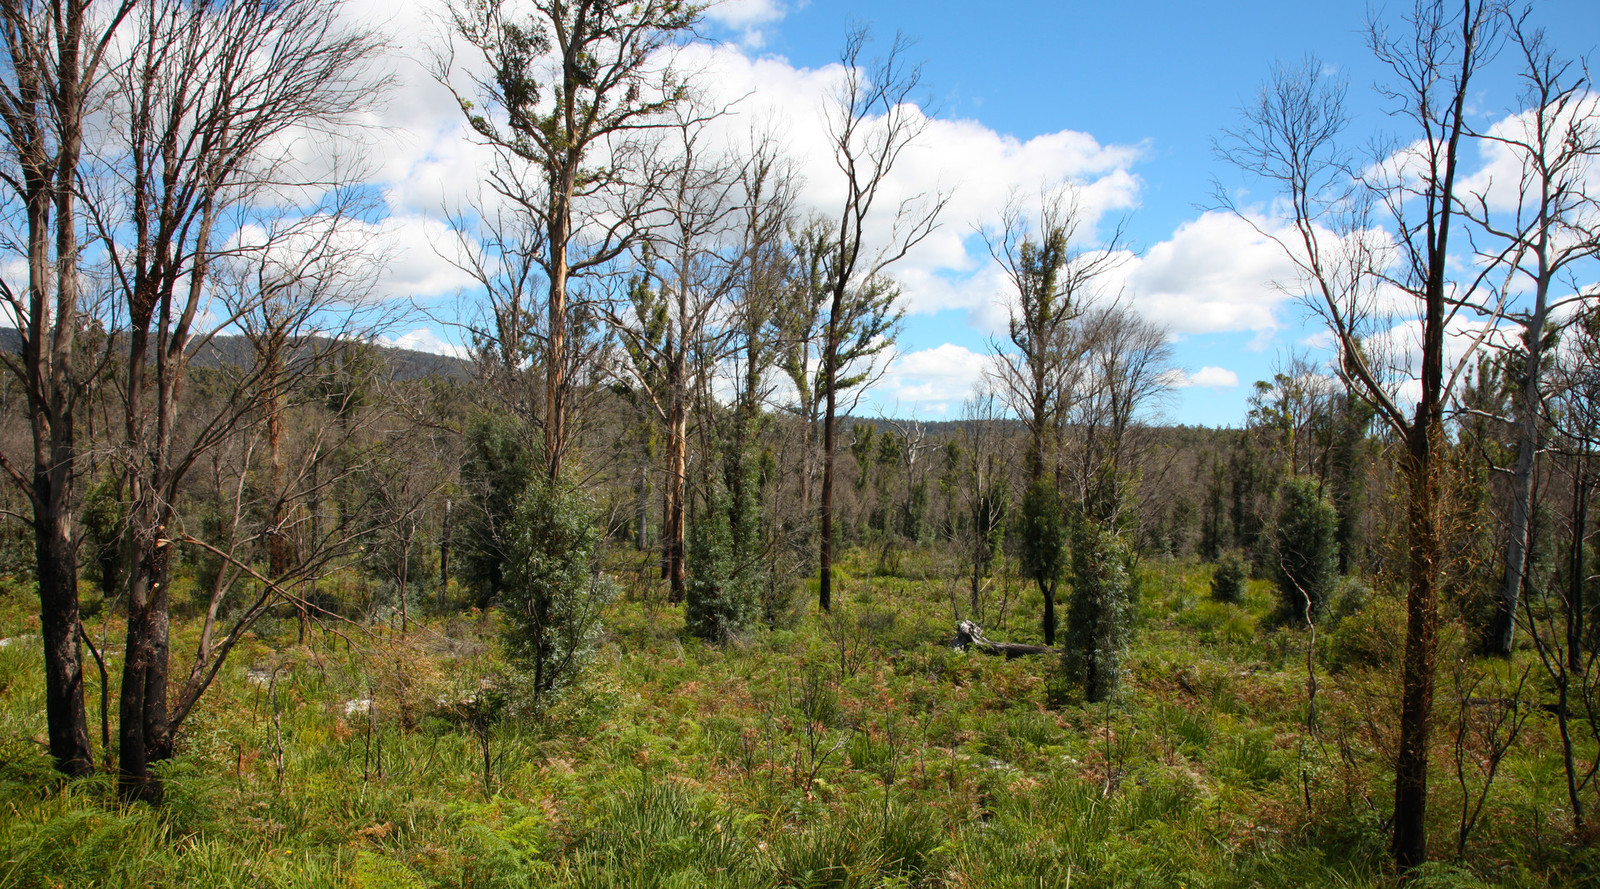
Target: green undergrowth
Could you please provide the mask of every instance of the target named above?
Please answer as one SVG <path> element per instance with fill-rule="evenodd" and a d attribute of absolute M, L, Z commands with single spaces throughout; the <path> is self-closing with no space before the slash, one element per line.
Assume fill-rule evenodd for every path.
<path fill-rule="evenodd" d="M 1145 562 L 1120 696 L 1108 703 L 1050 709 L 1053 656 L 1006 660 L 947 647 L 966 592 L 943 575 L 935 553 L 906 552 L 885 572 L 878 552 L 853 553 L 838 577 L 835 612 L 710 646 L 691 639 L 658 590 L 636 591 L 613 606 L 601 652 L 583 683 L 541 714 L 473 721 L 464 702 L 504 676 L 492 612 L 426 616 L 413 627 L 324 627 L 301 643 L 293 620 L 274 620 L 239 648 L 183 732 L 179 757 L 164 768 L 164 807 L 118 805 L 110 778 L 60 781 L 44 758 L 37 625 L 26 589 L 0 594 L 0 638 L 23 639 L 0 648 L 0 886 L 699 887 L 1393 886 L 1386 829 L 1397 686 L 1386 661 L 1399 637 L 1392 599 L 1332 610 L 1307 673 L 1308 630 L 1281 626 L 1270 586 L 1250 580 L 1238 604 L 1212 600 L 1209 565 Z M 1431 818 L 1436 858 L 1408 886 L 1570 886 L 1594 881 L 1595 858 L 1571 828 L 1553 720 L 1534 715 L 1501 765 L 1482 814 L 1457 855 L 1461 785 L 1481 787 L 1482 761 L 1468 743 L 1456 757 L 1451 724 L 1459 710 L 1441 680 Z M 1018 581 L 987 603 L 982 626 L 993 640 L 1039 642 L 1038 603 Z M 175 621 L 175 674 L 199 629 L 189 621 Z M 90 662 L 91 735 L 99 736 L 100 679 Z M 116 624 L 106 625 L 114 711 L 118 654 Z M 1476 665 L 1452 649 L 1453 669 L 1518 670 L 1520 665 Z"/>

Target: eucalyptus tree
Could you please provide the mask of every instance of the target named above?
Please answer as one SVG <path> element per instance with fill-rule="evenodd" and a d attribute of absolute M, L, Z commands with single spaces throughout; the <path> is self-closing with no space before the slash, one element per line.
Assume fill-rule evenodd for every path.
<path fill-rule="evenodd" d="M 117 385 L 123 424 L 117 447 L 128 489 L 128 620 L 119 711 L 120 768 L 124 795 L 158 801 L 162 791 L 149 766 L 172 755 L 173 735 L 193 700 L 168 701 L 169 576 L 177 543 L 205 544 L 190 537 L 176 510 L 183 481 L 205 453 L 258 419 L 273 393 L 290 391 L 311 364 L 282 358 L 280 350 L 315 336 L 335 337 L 360 321 L 349 309 L 372 280 L 359 254 L 347 169 L 311 169 L 292 159 L 297 140 L 323 139 L 358 113 L 382 85 L 366 75 L 366 65 L 381 45 L 371 33 L 344 28 L 332 0 L 288 0 L 272 4 L 198 4 L 150 0 L 129 17 L 123 58 L 116 70 L 109 119 L 114 123 L 100 162 L 113 173 L 89 201 L 120 317 L 126 322 L 126 363 Z M 248 318 L 281 333 L 260 341 L 266 351 L 242 368 L 227 398 L 210 414 L 195 417 L 185 410 L 184 381 L 196 353 L 220 333 L 239 328 Z M 281 584 L 268 580 L 269 593 L 287 595 Z"/>
<path fill-rule="evenodd" d="M 1124 259 L 1117 249 L 1121 231 L 1115 233 L 1104 246 L 1084 246 L 1093 233 L 1084 229 L 1089 217 L 1078 191 L 1069 184 L 1042 193 L 1036 213 L 1027 213 L 1017 199 L 1007 204 L 997 228 L 982 233 L 992 257 L 1002 269 L 1010 292 L 1006 293 L 1009 314 L 1006 343 L 996 343 L 989 375 L 1000 398 L 1022 422 L 1029 434 L 1025 463 L 1029 484 L 1059 471 L 1059 450 L 1063 422 L 1083 390 L 1088 368 L 1082 360 L 1090 344 L 1078 323 L 1098 295 L 1099 282 Z"/>
<path fill-rule="evenodd" d="M 1129 475 L 1137 471 L 1142 452 L 1133 439 L 1144 418 L 1157 411 L 1171 394 L 1173 383 L 1172 350 L 1167 329 L 1138 315 L 1130 306 L 1111 304 L 1095 309 L 1083 319 L 1084 375 L 1081 394 L 1067 416 L 1076 434 L 1077 468 L 1069 481 L 1076 490 L 1076 508 L 1086 516 L 1113 527 L 1118 526 L 1128 505 L 1125 491 Z"/>
<path fill-rule="evenodd" d="M 548 480 L 557 480 L 570 445 L 569 416 L 575 388 L 574 367 L 591 357 L 573 343 L 574 316 L 583 310 L 572 291 L 575 281 L 607 272 L 639 239 L 656 189 L 644 182 L 658 129 L 674 124 L 667 113 L 688 99 L 688 87 L 670 63 L 670 45 L 691 32 L 701 7 L 676 0 L 539 0 L 527 6 L 493 1 L 459 3 L 450 10 L 455 34 L 475 50 L 485 70 L 464 93 L 452 84 L 457 61 L 446 51 L 436 59 L 436 76 L 453 90 L 472 130 L 495 151 L 496 164 L 487 174 L 488 186 L 515 222 L 503 252 L 532 265 L 514 264 L 514 274 L 536 269 L 545 279 L 544 322 L 533 357 L 542 365 L 544 468 Z M 503 270 L 490 263 L 481 268 L 481 278 L 492 291 Z"/>
<path fill-rule="evenodd" d="M 732 331 L 731 306 L 741 270 L 738 247 L 741 211 L 739 165 L 725 153 L 710 150 L 704 130 L 692 117 L 680 116 L 671 141 L 664 141 L 654 178 L 659 188 L 651 230 L 642 241 L 641 273 L 629 286 L 628 303 L 621 313 L 610 311 L 607 317 L 625 346 L 629 379 L 664 428 L 666 445 L 665 512 L 663 527 L 664 564 L 673 602 L 681 601 L 685 593 L 689 443 L 689 422 L 714 371 L 726 356 Z"/>
<path fill-rule="evenodd" d="M 1531 9 L 1506 14 L 1513 52 L 1520 64 L 1521 91 L 1517 111 L 1507 122 L 1477 134 L 1491 154 L 1508 158 L 1516 180 L 1477 183 L 1463 199 L 1462 211 L 1487 237 L 1479 249 L 1489 263 L 1508 262 L 1511 276 L 1531 292 L 1528 306 L 1509 315 L 1522 331 L 1510 370 L 1511 400 L 1510 422 L 1517 453 L 1510 475 L 1511 505 L 1505 552 L 1505 568 L 1494 619 L 1486 638 L 1489 650 L 1504 657 L 1511 655 L 1519 596 L 1526 583 L 1536 459 L 1545 446 L 1541 414 L 1551 338 L 1549 328 L 1575 304 L 1596 297 L 1571 279 L 1573 295 L 1564 299 L 1552 289 L 1578 275 L 1591 274 L 1600 249 L 1600 194 L 1593 193 L 1596 162 L 1600 157 L 1600 103 L 1585 65 L 1558 56 L 1545 31 L 1530 22 Z"/>
<path fill-rule="evenodd" d="M 1075 189 L 1066 186 L 1042 193 L 1037 213 L 1029 215 L 1015 199 L 1004 211 L 998 230 L 983 233 L 991 254 L 1003 270 L 1010 287 L 1008 345 L 995 344 L 989 376 L 1002 401 L 1020 418 L 1029 435 L 1025 456 L 1026 484 L 1021 521 L 1024 570 L 1039 587 L 1044 603 L 1041 623 L 1045 644 L 1054 644 L 1056 625 L 1056 590 L 1064 560 L 1066 529 L 1061 499 L 1064 480 L 1061 449 L 1064 422 L 1084 393 L 1090 370 L 1084 359 L 1090 343 L 1080 322 L 1094 296 L 1097 281 L 1119 263 L 1115 234 L 1107 248 L 1085 248 L 1081 243 L 1086 215 Z"/>
<path fill-rule="evenodd" d="M 906 42 L 898 37 L 884 56 L 868 67 L 862 63 L 869 36 L 863 29 L 848 34 L 840 59 L 845 73 L 824 111 L 824 123 L 845 192 L 834 223 L 821 234 L 828 246 L 822 265 L 825 302 L 822 306 L 817 396 L 822 400 L 823 474 L 820 509 L 820 608 L 831 610 L 836 436 L 837 419 L 842 400 L 874 376 L 874 359 L 885 349 L 901 314 L 896 307 L 898 288 L 886 277 L 887 270 L 934 230 L 949 196 L 941 193 L 919 195 L 900 201 L 888 215 L 889 233 L 881 246 L 869 245 L 868 227 L 878 223 L 890 173 L 929 122 L 910 97 L 920 84 L 920 70 L 905 63 Z"/>
<path fill-rule="evenodd" d="M 5 221 L 0 244 L 26 259 L 26 285 L 0 278 L 0 299 L 18 333 L 20 349 L 0 357 L 0 366 L 18 381 L 26 400 L 32 451 L 26 462 L 0 453 L 0 467 L 30 503 L 45 668 L 45 709 L 50 753 L 58 770 L 71 775 L 87 774 L 93 767 L 83 703 L 76 545 L 73 534 L 73 507 L 79 445 L 75 422 L 81 408 L 85 367 L 81 338 L 91 335 L 96 319 L 87 305 L 80 269 L 83 216 L 79 205 L 87 121 L 97 108 L 113 39 L 135 4 L 132 0 L 104 4 L 73 0 L 50 4 L 8 0 L 0 4 L 0 146 L 0 203 Z"/>
<path fill-rule="evenodd" d="M 1281 67 L 1244 114 L 1245 124 L 1224 138 L 1222 153 L 1240 168 L 1270 182 L 1286 198 L 1287 216 L 1282 229 L 1261 224 L 1262 233 L 1278 242 L 1297 270 L 1296 280 L 1281 283 L 1299 288 L 1325 321 L 1338 346 L 1340 375 L 1404 444 L 1400 470 L 1406 486 L 1407 621 L 1396 768 L 1392 850 L 1398 867 L 1405 871 L 1426 861 L 1427 779 L 1438 634 L 1443 532 L 1440 520 L 1444 402 L 1480 342 L 1467 342 L 1461 362 L 1447 368 L 1445 330 L 1466 307 L 1482 300 L 1480 286 L 1492 267 L 1481 267 L 1464 280 L 1451 280 L 1451 236 L 1457 233 L 1461 202 L 1460 175 L 1469 101 L 1479 72 L 1497 48 L 1500 4 L 1494 0 L 1416 0 L 1398 33 L 1375 21 L 1368 29 L 1371 50 L 1392 77 L 1378 88 L 1405 129 L 1396 138 L 1401 147 L 1374 163 L 1358 163 L 1340 144 L 1349 123 L 1344 90 L 1314 58 L 1297 68 Z M 1415 366 L 1381 346 L 1402 314 L 1417 327 L 1420 356 Z M 1379 214 L 1390 223 L 1380 236 Z"/>

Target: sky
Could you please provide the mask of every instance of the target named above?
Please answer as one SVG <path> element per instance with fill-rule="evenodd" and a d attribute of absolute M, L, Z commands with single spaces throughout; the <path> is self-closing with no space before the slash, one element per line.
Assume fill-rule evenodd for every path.
<path fill-rule="evenodd" d="M 1274 282 L 1291 278 L 1286 257 L 1242 220 L 1216 208 L 1219 188 L 1247 209 L 1270 215 L 1273 200 L 1216 158 L 1213 146 L 1280 62 L 1296 64 L 1310 55 L 1348 81 L 1357 141 L 1380 137 L 1396 125 L 1372 86 L 1382 75 L 1364 41 L 1369 14 L 1398 27 L 1407 4 L 1240 2 L 892 2 L 888 0 L 732 0 L 710 8 L 701 30 L 708 42 L 685 50 L 679 64 L 703 71 L 702 88 L 737 104 L 725 124 L 730 132 L 755 126 L 776 131 L 806 177 L 801 203 L 826 209 L 837 173 L 819 136 L 823 96 L 838 77 L 838 51 L 849 28 L 866 25 L 876 38 L 866 56 L 903 34 L 923 72 L 917 101 L 931 122 L 887 187 L 898 196 L 936 189 L 951 195 L 939 229 L 892 270 L 902 286 L 906 318 L 892 358 L 858 412 L 930 420 L 955 419 L 983 377 L 991 342 L 1005 332 L 1006 288 L 977 231 L 995 224 L 1009 199 L 1067 179 L 1077 184 L 1087 223 L 1081 245 L 1093 249 L 1120 226 L 1131 254 L 1105 283 L 1107 292 L 1168 329 L 1180 384 L 1157 420 L 1182 424 L 1241 425 L 1253 381 L 1268 378 L 1287 351 L 1320 348 L 1317 322 Z M 391 33 L 395 90 L 374 116 L 375 178 L 386 208 L 373 229 L 392 246 L 382 289 L 413 298 L 429 311 L 389 338 L 401 345 L 447 352 L 462 339 L 450 320 L 471 309 L 473 283 L 445 259 L 453 237 L 445 215 L 471 198 L 486 156 L 466 137 L 459 109 L 427 70 L 441 39 L 439 20 L 427 4 L 350 0 L 351 16 Z M 1534 11 L 1565 55 L 1593 54 L 1600 43 L 1600 4 L 1590 0 L 1538 0 Z M 1486 127 L 1519 111 L 1510 70 L 1493 70 L 1472 97 L 1474 120 Z"/>

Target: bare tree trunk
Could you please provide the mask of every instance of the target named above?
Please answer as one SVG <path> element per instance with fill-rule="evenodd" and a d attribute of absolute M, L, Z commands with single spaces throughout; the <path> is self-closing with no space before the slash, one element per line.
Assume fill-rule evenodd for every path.
<path fill-rule="evenodd" d="M 41 633 L 45 654 L 46 716 L 50 752 L 58 770 L 74 777 L 93 772 L 93 759 L 88 735 L 84 702 L 75 552 L 71 542 L 70 516 L 64 508 L 35 508 L 35 547 L 40 603 Z"/>
<path fill-rule="evenodd" d="M 446 596 L 450 573 L 452 501 L 447 497 L 444 502 L 444 514 L 441 527 L 439 549 L 439 577 L 438 604 L 442 613 L 446 603 Z"/>
<path fill-rule="evenodd" d="M 1428 762 L 1436 656 L 1438 615 L 1437 610 L 1438 534 L 1436 510 L 1437 484 L 1434 474 L 1431 436 L 1438 427 L 1419 420 L 1409 434 L 1403 468 L 1410 494 L 1407 512 L 1409 546 L 1406 645 L 1404 654 L 1399 748 L 1396 761 L 1393 851 L 1398 865 L 1404 871 L 1427 860 L 1426 809 Z"/>
<path fill-rule="evenodd" d="M 0 295 L 20 336 L 20 362 L 6 362 L 25 392 L 33 447 L 31 470 L 3 461 L 6 473 L 28 497 L 32 508 L 44 658 L 49 749 L 57 769 L 74 776 L 90 773 L 93 763 L 84 714 L 76 555 L 72 526 L 72 487 L 76 473 L 74 338 L 80 323 L 77 195 L 86 98 L 105 33 L 86 30 L 86 0 L 42 5 L 9 0 L 0 4 L 0 22 L 6 63 L 0 77 L 0 138 L 6 146 L 5 186 L 23 206 L 28 267 L 26 292 L 18 293 L 0 281 Z M 129 8 L 127 2 L 110 10 L 106 28 L 115 28 Z"/>
<path fill-rule="evenodd" d="M 401 637 L 406 637 L 408 630 L 408 616 L 407 587 L 410 549 L 414 530 L 414 519 L 408 517 L 402 520 L 403 527 L 400 531 L 400 562 L 397 579 L 397 589 L 401 620 Z"/>
<path fill-rule="evenodd" d="M 1566 604 L 1567 616 L 1567 648 L 1568 670 L 1571 675 L 1582 675 L 1584 671 L 1584 628 L 1587 610 L 1584 587 L 1587 575 L 1586 564 L 1585 532 L 1588 522 L 1590 487 L 1588 474 L 1590 457 L 1586 453 L 1578 456 L 1578 467 L 1574 474 L 1571 550 L 1569 562 L 1569 584 Z"/>
<path fill-rule="evenodd" d="M 1057 625 L 1056 610 L 1056 599 L 1057 581 L 1053 578 L 1047 581 L 1041 579 L 1040 586 L 1044 599 L 1042 622 L 1042 633 L 1045 645 L 1052 647 L 1055 643 L 1055 633 Z"/>
<path fill-rule="evenodd" d="M 1544 328 L 1547 320 L 1549 282 L 1554 273 L 1548 261 L 1548 224 L 1542 224 L 1537 253 L 1538 268 L 1535 277 L 1535 305 L 1525 327 L 1526 353 L 1521 384 L 1514 403 L 1518 451 L 1511 487 L 1512 511 L 1507 543 L 1505 573 L 1495 614 L 1487 640 L 1490 653 L 1508 657 L 1512 651 L 1517 603 L 1526 578 L 1530 527 L 1533 502 L 1533 470 L 1540 445 L 1539 408 L 1541 403 L 1540 380 L 1545 352 Z"/>
<path fill-rule="evenodd" d="M 686 406 L 681 394 L 674 394 L 669 435 L 669 456 L 667 477 L 669 514 L 667 518 L 667 577 L 670 589 L 669 600 L 674 603 L 683 602 L 686 586 L 686 521 L 687 427 Z"/>
<path fill-rule="evenodd" d="M 840 296 L 836 294 L 834 311 L 830 313 L 827 353 L 824 357 L 826 387 L 823 426 L 823 474 L 820 507 L 820 547 L 819 606 L 822 611 L 831 611 L 834 531 L 834 507 L 837 386 L 835 317 Z"/>
<path fill-rule="evenodd" d="M 161 537 L 163 527 L 147 514 L 135 526 L 133 536 L 136 556 L 129 584 L 129 609 L 122 684 L 119 706 L 119 753 L 120 787 L 123 798 L 159 804 L 163 798 L 163 786 L 150 773 L 150 764 L 169 758 L 172 750 L 167 704 L 168 654 L 169 650 L 167 581 L 170 543 Z"/>
<path fill-rule="evenodd" d="M 569 209 L 564 195 L 570 194 L 571 177 L 567 174 L 567 190 L 553 189 L 549 231 L 550 258 L 548 300 L 548 326 L 545 359 L 545 399 L 544 454 L 546 465 L 546 478 L 553 484 L 559 479 L 566 440 L 566 362 L 568 306 L 567 301 L 568 269 L 567 252 L 570 229 Z"/>

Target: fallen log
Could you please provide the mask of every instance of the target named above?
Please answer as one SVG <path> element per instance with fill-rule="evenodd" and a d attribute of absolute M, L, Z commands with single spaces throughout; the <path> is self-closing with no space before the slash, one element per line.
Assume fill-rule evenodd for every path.
<path fill-rule="evenodd" d="M 1007 660 L 1023 656 L 1048 654 L 1056 651 L 1050 646 L 1000 642 L 994 642 L 984 637 L 981 628 L 971 621 L 963 620 L 958 622 L 956 634 L 950 645 L 960 650 L 971 648 L 986 654 L 1004 656 Z"/>

